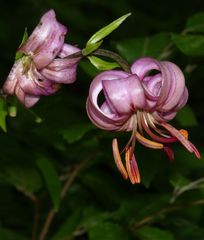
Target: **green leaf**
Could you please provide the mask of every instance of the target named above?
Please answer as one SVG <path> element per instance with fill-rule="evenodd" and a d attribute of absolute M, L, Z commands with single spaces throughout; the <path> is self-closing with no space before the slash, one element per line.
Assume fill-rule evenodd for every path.
<path fill-rule="evenodd" d="M 137 235 L 140 240 L 174 240 L 174 238 L 172 234 L 168 231 L 162 230 L 158 228 L 152 227 L 144 227 L 142 228 L 137 231 Z"/>
<path fill-rule="evenodd" d="M 188 127 L 198 126 L 198 123 L 196 117 L 194 113 L 190 107 L 191 106 L 186 105 L 185 107 L 178 112 L 176 116 L 176 120 L 183 126 Z"/>
<path fill-rule="evenodd" d="M 173 41 L 179 49 L 182 52 L 187 55 L 192 56 L 203 56 L 204 54 L 204 36 L 202 35 L 186 35 L 172 34 L 172 39 Z"/>
<path fill-rule="evenodd" d="M 99 70 L 95 68 L 91 63 L 90 65 L 90 61 L 88 59 L 84 59 L 82 62 L 81 60 L 80 67 L 83 71 L 84 72 L 88 75 L 93 78 L 99 73 Z"/>
<path fill-rule="evenodd" d="M 88 55 L 93 52 L 100 47 L 100 46 L 103 42 L 103 40 L 100 41 L 95 43 L 89 43 L 86 47 L 86 48 L 82 50 L 82 54 L 85 56 Z"/>
<path fill-rule="evenodd" d="M 28 37 L 28 35 L 27 28 L 25 28 L 23 36 L 21 43 L 19 47 L 20 48 L 23 44 L 24 43 L 27 41 Z M 23 57 L 24 53 L 23 53 L 19 51 L 16 52 L 15 61 L 16 61 L 22 57 Z"/>
<path fill-rule="evenodd" d="M 149 37 L 145 37 L 131 38 L 116 42 L 116 47 L 120 54 L 126 58 L 129 62 L 131 62 L 136 59 L 143 56 L 156 57 L 156 58 L 161 57 L 165 57 L 169 55 L 168 48 L 167 48 L 170 42 L 170 37 L 169 33 L 160 33 Z"/>
<path fill-rule="evenodd" d="M 83 138 L 86 133 L 95 128 L 93 124 L 89 123 L 79 123 L 77 124 L 76 124 L 69 126 L 70 127 L 66 129 L 60 130 L 60 133 L 63 137 L 68 143 L 73 143 L 77 141 L 78 141 Z"/>
<path fill-rule="evenodd" d="M 85 55 L 89 55 L 88 54 L 94 51 L 102 44 L 102 40 L 113 31 L 120 26 L 120 25 L 127 17 L 131 15 L 131 13 L 129 13 L 124 15 L 112 22 L 108 25 L 104 27 L 95 33 L 88 41 L 86 45 L 86 47 L 83 51 L 84 56 Z"/>
<path fill-rule="evenodd" d="M 28 240 L 27 238 L 15 232 L 8 229 L 7 229 L 0 227 L 0 239 L 5 240 Z"/>
<path fill-rule="evenodd" d="M 38 190 L 39 190 L 42 185 L 41 178 L 36 169 L 31 167 L 25 166 L 20 166 L 16 164 L 12 164 L 12 165 L 1 166 L 0 175 L 0 182 L 10 184 L 26 194 L 32 193 Z"/>
<path fill-rule="evenodd" d="M 0 98 L 0 126 L 5 133 L 7 131 L 6 124 L 6 117 L 8 113 L 6 103 L 4 99 L 2 98 Z"/>
<path fill-rule="evenodd" d="M 180 188 L 185 186 L 189 184 L 190 182 L 190 180 L 181 175 L 182 174 L 177 173 L 175 174 L 169 179 L 172 186 L 176 188 Z"/>
<path fill-rule="evenodd" d="M 41 171 L 42 174 L 46 184 L 55 209 L 57 211 L 59 207 L 60 203 L 61 184 L 59 180 L 59 178 L 55 169 L 53 165 L 50 161 L 45 158 L 41 158 L 37 160 L 37 165 Z"/>
<path fill-rule="evenodd" d="M 200 221 L 198 220 L 195 222 L 194 222 L 189 219 L 189 215 L 188 217 L 184 215 L 184 217 L 183 218 L 176 216 L 178 217 L 172 216 L 173 217 L 168 217 L 168 221 L 170 221 L 171 228 L 172 228 L 175 233 L 176 239 L 183 240 L 200 240 L 204 239 L 204 232 L 202 224 L 199 226 L 196 224 Z M 194 213 L 196 210 L 195 206 L 192 210 L 193 210 Z M 200 208 L 200 212 L 202 212 L 202 211 Z"/>
<path fill-rule="evenodd" d="M 199 12 L 201 13 L 198 13 L 189 18 L 186 25 L 186 31 L 189 32 L 198 32 L 203 33 L 204 31 L 204 12 Z"/>
<path fill-rule="evenodd" d="M 105 61 L 99 58 L 94 56 L 92 56 L 88 57 L 88 58 L 93 65 L 99 70 L 103 70 L 102 71 L 106 70 L 110 70 L 115 68 L 120 67 L 116 62 L 111 62 Z"/>
<path fill-rule="evenodd" d="M 129 240 L 130 238 L 126 232 L 123 228 L 123 227 L 118 224 L 114 223 L 106 222 L 99 223 L 101 222 L 98 223 L 90 229 L 88 233 L 89 237 L 90 240 L 125 240 Z"/>

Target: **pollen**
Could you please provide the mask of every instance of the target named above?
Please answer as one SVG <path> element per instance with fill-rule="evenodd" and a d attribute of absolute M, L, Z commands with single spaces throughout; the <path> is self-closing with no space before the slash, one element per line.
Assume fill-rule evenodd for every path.
<path fill-rule="evenodd" d="M 188 138 L 188 131 L 184 129 L 180 129 L 179 131 L 187 140 Z"/>

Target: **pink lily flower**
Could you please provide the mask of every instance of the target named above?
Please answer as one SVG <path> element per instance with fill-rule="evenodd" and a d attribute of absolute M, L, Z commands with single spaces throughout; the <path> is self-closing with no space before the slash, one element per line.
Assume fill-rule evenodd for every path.
<path fill-rule="evenodd" d="M 200 158 L 200 154 L 194 145 L 188 139 L 188 134 L 186 130 L 177 130 L 167 122 L 174 118 L 178 110 L 182 108 L 186 103 L 188 98 L 188 92 L 185 84 L 185 80 L 182 71 L 173 63 L 166 61 L 158 61 L 152 58 L 141 58 L 133 63 L 131 67 L 131 73 L 115 70 L 103 72 L 95 77 L 90 86 L 89 95 L 87 101 L 87 112 L 90 119 L 96 126 L 102 129 L 112 131 L 123 131 L 132 132 L 130 139 L 122 152 L 119 151 L 117 139 L 113 139 L 112 146 L 114 159 L 117 166 L 122 175 L 125 179 L 129 178 L 132 184 L 140 183 L 140 176 L 134 152 L 136 141 L 147 147 L 155 149 L 163 149 L 171 161 L 174 157 L 173 151 L 169 146 L 170 143 L 179 141 L 188 151 L 194 153 L 197 158 Z M 98 102 L 98 97 L 102 90 L 105 100 L 100 106 Z M 125 166 L 121 158 L 121 153 L 125 153 Z"/>
<path fill-rule="evenodd" d="M 61 83 L 73 83 L 76 79 L 76 70 L 80 57 L 70 58 L 67 57 L 81 50 L 69 44 L 64 43 L 65 34 L 67 33 L 67 28 L 56 20 L 55 11 L 50 10 L 43 15 L 38 25 L 28 39 L 19 47 L 18 51 L 24 54 L 22 58 L 18 59 L 14 64 L 3 86 L 3 92 L 7 95 L 15 95 L 21 103 L 27 107 L 31 107 L 39 100 L 42 95 L 49 95 L 55 93 L 59 88 Z"/>

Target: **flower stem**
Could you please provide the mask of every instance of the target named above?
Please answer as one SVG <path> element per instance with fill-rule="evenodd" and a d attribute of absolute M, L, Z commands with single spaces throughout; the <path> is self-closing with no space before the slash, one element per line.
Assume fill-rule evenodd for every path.
<path fill-rule="evenodd" d="M 130 72 L 130 66 L 128 62 L 118 54 L 112 51 L 104 49 L 98 49 L 96 50 L 89 55 L 101 56 L 108 57 L 112 59 L 118 63 L 124 71 L 129 72 Z M 81 57 L 85 57 L 83 55 L 83 50 L 80 51 L 75 53 L 74 53 L 66 57 L 65 58 L 65 59 L 69 59 Z"/>
<path fill-rule="evenodd" d="M 62 59 L 70 59 L 74 58 L 83 57 L 82 50 L 77 52 L 76 52 L 65 57 Z"/>
<path fill-rule="evenodd" d="M 101 56 L 108 57 L 114 60 L 122 67 L 124 71 L 129 72 L 130 72 L 130 66 L 127 61 L 118 54 L 112 51 L 104 49 L 98 49 L 92 53 L 92 55 Z"/>

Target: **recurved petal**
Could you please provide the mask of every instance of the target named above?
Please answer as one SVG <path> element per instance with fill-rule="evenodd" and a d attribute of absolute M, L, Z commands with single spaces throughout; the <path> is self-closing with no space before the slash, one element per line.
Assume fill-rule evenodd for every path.
<path fill-rule="evenodd" d="M 59 86 L 41 76 L 41 75 L 37 70 L 33 70 L 32 72 L 31 68 L 27 73 L 19 75 L 18 77 L 20 89 L 21 88 L 26 94 L 31 95 L 37 96 L 44 95 L 50 95 L 56 92 L 59 88 Z"/>
<path fill-rule="evenodd" d="M 125 114 L 125 116 L 119 116 L 114 113 L 112 113 L 110 108 L 107 103 L 103 103 L 101 108 L 96 108 L 92 103 L 88 97 L 86 106 L 87 112 L 87 113 L 91 121 L 98 127 L 105 130 L 111 131 L 116 130 L 114 131 L 119 131 L 128 118 Z"/>
<path fill-rule="evenodd" d="M 176 112 L 177 111 L 183 107 L 184 106 L 185 106 L 188 100 L 188 96 L 189 96 L 187 88 L 185 87 L 184 91 L 178 103 L 178 104 L 175 108 Z"/>
<path fill-rule="evenodd" d="M 60 51 L 64 43 L 64 37 L 67 32 L 67 28 L 61 24 L 56 20 L 55 12 L 53 10 L 49 10 L 48 12 L 44 14 L 40 21 L 40 22 L 26 42 L 19 48 L 19 51 L 32 55 L 32 56 L 37 68 L 40 69 L 44 67 L 50 63 L 57 55 Z"/>
<path fill-rule="evenodd" d="M 117 79 L 111 81 L 105 80 L 102 81 L 104 94 L 107 101 L 114 109 L 119 115 L 127 114 L 130 115 L 134 112 L 139 108 L 143 109 L 146 105 L 146 101 L 143 88 L 140 81 L 136 75 L 132 75 L 125 78 Z"/>
<path fill-rule="evenodd" d="M 137 74 L 140 80 L 142 81 L 145 76 L 149 71 L 154 70 L 161 70 L 160 62 L 155 59 L 147 57 L 145 57 L 137 60 L 133 63 L 131 67 L 131 71 L 133 74 Z"/>
<path fill-rule="evenodd" d="M 29 108 L 33 106 L 40 100 L 40 96 L 35 96 L 26 94 L 25 97 L 24 103 L 25 107 Z"/>
<path fill-rule="evenodd" d="M 165 111 L 167 112 L 163 111 L 159 112 L 160 111 L 154 111 L 152 114 L 152 115 L 156 121 L 161 122 L 166 122 L 171 120 L 176 116 L 177 112 L 174 110 L 172 111 Z"/>
<path fill-rule="evenodd" d="M 64 43 L 61 49 L 61 51 L 60 51 L 58 56 L 61 58 L 66 58 L 68 56 L 80 51 L 81 49 L 77 47 L 70 44 Z M 79 59 L 82 57 L 77 57 L 79 58 L 73 58 L 73 60 Z"/>
<path fill-rule="evenodd" d="M 4 81 L 3 90 L 4 94 L 6 94 L 13 95 L 15 91 L 15 89 L 18 83 L 18 74 L 21 74 L 22 70 L 23 72 L 23 68 L 22 61 L 20 60 L 18 60 L 13 66 L 5 82 Z"/>
<path fill-rule="evenodd" d="M 185 87 L 185 81 L 184 76 L 182 72 L 174 63 L 168 62 L 161 62 L 162 67 L 162 71 L 163 85 L 161 89 L 160 97 L 157 104 L 158 104 L 158 108 L 157 109 L 161 111 L 169 111 L 175 108 L 178 104 L 180 100 L 183 95 Z"/>
<path fill-rule="evenodd" d="M 74 66 L 66 67 L 65 69 L 59 70 L 53 70 L 48 68 L 44 68 L 41 72 L 42 75 L 47 79 L 48 79 L 53 82 L 59 83 L 63 83 L 68 84 L 73 83 L 76 79 L 76 73 L 77 65 L 72 65 Z"/>
<path fill-rule="evenodd" d="M 25 107 L 29 108 L 33 106 L 33 105 L 37 103 L 37 102 L 40 98 L 39 96 L 35 96 L 27 94 L 25 94 L 25 93 L 19 85 L 17 85 L 15 89 L 15 94 L 17 98 Z"/>
<path fill-rule="evenodd" d="M 114 130 L 118 131 L 122 129 L 124 124 L 127 122 L 130 116 L 126 114 L 120 115 L 119 116 L 115 109 L 113 105 L 107 101 L 106 101 L 101 105 L 99 105 L 98 100 L 99 95 L 101 92 L 103 88 L 102 83 L 103 80 L 109 81 L 113 81 L 123 77 L 125 78 L 129 76 L 129 74 L 125 72 L 121 71 L 114 70 L 112 71 L 106 71 L 96 76 L 94 80 L 92 82 L 90 86 L 89 92 L 89 96 L 87 102 L 87 112 L 91 120 L 94 124 L 100 128 L 108 130 Z"/>
<path fill-rule="evenodd" d="M 102 111 L 101 110 L 98 104 L 98 97 L 103 88 L 102 83 L 103 80 L 107 80 L 111 81 L 116 79 L 128 77 L 129 75 L 128 73 L 121 71 L 113 70 L 111 71 L 107 71 L 103 72 L 95 77 L 92 82 L 90 86 L 89 93 L 89 99 L 90 101 L 97 110 L 98 108 L 98 111 Z M 112 106 L 108 103 L 110 108 L 113 113 L 117 113 L 116 112 L 113 106 Z"/>
<path fill-rule="evenodd" d="M 80 61 L 81 57 L 77 57 L 69 58 L 69 56 L 75 53 L 80 51 L 80 49 L 68 44 L 64 44 L 60 53 L 59 54 L 59 58 L 54 59 L 47 67 L 41 70 L 41 74 L 46 78 L 52 81 L 59 83 L 73 83 L 76 79 L 76 74 L 78 62 Z"/>
<path fill-rule="evenodd" d="M 80 51 L 80 49 L 76 47 L 69 44 L 63 44 L 62 48 L 58 55 L 59 58 L 55 58 L 46 68 L 47 69 L 58 71 L 62 70 L 66 68 L 74 66 L 78 64 L 81 58 L 82 57 L 70 57 L 69 59 L 69 56 Z"/>

